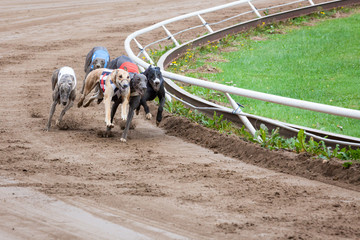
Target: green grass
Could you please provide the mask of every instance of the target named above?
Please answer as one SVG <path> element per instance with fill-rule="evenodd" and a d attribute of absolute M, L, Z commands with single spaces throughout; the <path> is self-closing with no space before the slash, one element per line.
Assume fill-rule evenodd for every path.
<path fill-rule="evenodd" d="M 359 95 L 357 79 L 359 79 L 359 29 L 359 14 L 346 19 L 335 19 L 324 21 L 339 12 L 344 13 L 350 13 L 359 12 L 359 8 L 349 9 L 340 8 L 326 12 L 320 11 L 312 15 L 288 20 L 284 23 L 259 26 L 255 29 L 244 33 L 227 37 L 219 41 L 194 49 L 188 49 L 186 53 L 170 65 L 169 70 L 181 74 L 197 78 L 202 78 L 221 83 L 294 98 L 320 102 L 332 105 L 351 108 L 359 110 Z M 258 142 L 261 146 L 272 150 L 281 149 L 286 149 L 297 152 L 305 152 L 324 159 L 337 158 L 344 160 L 344 168 L 352 167 L 352 160 L 360 161 L 360 149 L 329 147 L 322 141 L 317 142 L 312 139 L 305 140 L 304 130 L 300 130 L 297 137 L 285 139 L 279 135 L 279 129 L 269 130 L 263 124 L 253 137 L 244 126 L 240 129 L 215 114 L 212 118 L 198 112 L 185 107 L 178 101 L 166 102 L 165 108 L 168 112 L 185 117 L 206 127 L 214 129 L 226 134 L 234 134 L 247 141 Z M 359 137 L 359 120 L 350 119 L 311 112 L 235 96 L 236 100 L 247 106 L 245 111 L 297 124 L 325 130 Z M 229 105 L 225 96 L 221 93 L 211 90 L 185 84 L 177 83 L 184 89 L 211 101 L 216 101 L 225 105 Z M 157 59 L 166 51 L 175 45 L 151 51 L 152 58 Z M 320 23 L 313 27 L 314 20 L 321 19 Z M 210 73 L 204 73 L 210 64 Z M 231 47 L 230 54 L 227 47 Z M 315 39 L 320 39 L 320 44 Z M 318 47 L 313 48 L 316 43 Z"/>
<path fill-rule="evenodd" d="M 318 23 L 314 26 L 294 29 L 285 34 L 269 35 L 267 41 L 253 41 L 237 51 L 224 54 L 225 59 L 230 59 L 230 63 L 216 63 L 215 65 L 224 71 L 216 75 L 215 79 L 224 79 L 228 82 L 233 81 L 238 87 L 287 97 L 360 110 L 360 54 L 360 13 L 347 18 L 329 20 Z M 272 118 L 287 122 L 358 137 L 360 137 L 360 120 L 350 119 L 293 108 L 239 97 L 234 98 L 245 106 L 247 112 Z"/>
<path fill-rule="evenodd" d="M 310 17 L 303 17 L 291 20 L 283 24 L 276 24 L 260 26 L 254 30 L 224 39 L 218 43 L 213 43 L 198 49 L 194 52 L 188 51 L 183 58 L 174 63 L 170 69 L 177 72 L 188 72 L 191 68 L 195 69 L 204 64 L 212 65 L 221 71 L 217 73 L 187 73 L 188 76 L 207 79 L 221 83 L 271 94 L 353 109 L 360 110 L 360 14 L 354 14 L 349 17 L 332 19 L 327 17 L 337 11 L 331 12 L 321 12 Z M 235 100 L 245 106 L 245 112 L 267 117 L 290 123 L 346 135 L 360 137 L 360 120 L 341 117 L 294 108 L 237 96 L 233 96 Z M 186 87 L 184 88 L 208 99 L 214 99 L 221 102 L 228 102 L 215 91 L 204 90 L 194 86 Z M 210 54 L 221 54 L 221 58 L 229 60 L 228 62 L 206 61 Z M 228 52 L 220 51 L 225 46 L 236 46 L 236 51 Z M 323 19 L 314 23 L 314 16 Z"/>

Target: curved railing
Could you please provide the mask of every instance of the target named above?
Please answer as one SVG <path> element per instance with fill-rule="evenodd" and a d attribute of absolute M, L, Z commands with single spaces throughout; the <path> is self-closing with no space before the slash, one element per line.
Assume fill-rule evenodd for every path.
<path fill-rule="evenodd" d="M 291 18 L 319 11 L 319 8 L 326 10 L 341 6 L 345 6 L 359 4 L 359 0 L 326 1 L 316 4 L 311 0 L 302 0 L 294 1 L 272 6 L 270 1 L 259 1 L 259 7 L 254 3 L 258 1 L 242 0 L 215 7 L 183 15 L 163 21 L 130 34 L 125 41 L 125 49 L 127 53 L 140 67 L 147 68 L 149 64 L 140 58 L 141 53 L 150 64 L 155 64 L 149 55 L 146 50 L 158 43 L 171 40 L 177 46 L 164 54 L 156 64 L 162 68 L 166 83 L 167 93 L 180 100 L 191 107 L 212 115 L 214 110 L 234 122 L 241 120 L 241 124 L 244 124 L 251 133 L 255 135 L 255 128 L 259 128 L 261 123 L 265 123 L 270 128 L 280 127 L 280 134 L 287 136 L 295 136 L 300 129 L 304 129 L 307 135 L 319 140 L 323 140 L 330 144 L 350 145 L 360 147 L 360 139 L 356 138 L 332 133 L 286 123 L 262 117 L 244 113 L 230 96 L 229 94 L 233 94 L 288 106 L 320 112 L 351 118 L 360 119 L 360 111 L 295 99 L 278 96 L 224 85 L 184 76 L 165 71 L 165 68 L 175 59 L 183 54 L 188 48 L 206 44 L 210 42 L 218 40 L 229 34 L 233 34 L 258 25 Z M 188 93 L 172 82 L 172 80 L 190 84 L 215 90 L 222 92 L 227 96 L 233 108 L 231 109 L 212 103 Z M 213 22 L 207 22 L 202 15 L 211 13 L 215 13 L 224 9 L 232 9 L 239 6 L 243 11 L 230 17 Z M 150 43 L 144 47 L 135 39 L 147 33 L 159 29 L 163 29 L 167 36 Z M 167 25 L 183 20 L 188 19 L 198 17 L 202 24 L 188 27 L 175 33 L 170 32 Z M 193 39 L 181 45 L 176 37 L 185 32 L 203 28 L 206 32 L 204 36 Z M 217 25 L 232 21 L 240 17 L 244 19 L 240 23 L 234 24 L 215 31 L 212 29 Z M 137 56 L 130 46 L 135 45 L 139 50 Z M 283 8 L 288 9 L 283 12 Z"/>

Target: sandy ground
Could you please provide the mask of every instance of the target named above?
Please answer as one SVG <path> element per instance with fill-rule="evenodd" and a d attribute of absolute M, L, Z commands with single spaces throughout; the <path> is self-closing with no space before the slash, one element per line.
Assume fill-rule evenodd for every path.
<path fill-rule="evenodd" d="M 113 138 L 101 138 L 98 133 L 105 129 L 103 105 L 94 104 L 87 109 L 74 107 L 63 117 L 68 130 L 59 130 L 54 123 L 60 112 L 60 105 L 55 113 L 53 125 L 48 133 L 43 131 L 48 118 L 51 101 L 51 74 L 56 68 L 66 65 L 74 68 L 78 78 L 78 91 L 84 76 L 83 65 L 87 52 L 94 46 L 106 46 L 113 58 L 125 53 L 123 45 L 126 36 L 138 29 L 171 17 L 232 1 L 188 1 L 151 0 L 142 5 L 140 1 L 57 1 L 2 1 L 0 11 L 0 65 L 2 86 L 0 90 L 0 239 L 360 239 L 360 180 L 359 167 L 344 169 L 335 162 L 324 163 L 314 160 L 303 154 L 297 155 L 287 152 L 271 152 L 249 143 L 204 129 L 183 119 L 166 115 L 159 129 L 153 120 L 145 121 L 143 113 L 135 117 L 136 128 L 130 131 L 127 143 L 120 143 L 121 129 L 116 125 Z"/>

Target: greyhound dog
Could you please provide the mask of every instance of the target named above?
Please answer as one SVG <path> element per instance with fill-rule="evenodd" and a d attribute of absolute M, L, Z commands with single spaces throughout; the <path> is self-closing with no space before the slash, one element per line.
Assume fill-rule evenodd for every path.
<path fill-rule="evenodd" d="M 124 102 L 122 110 L 122 119 L 126 120 L 126 105 L 129 101 L 130 95 L 130 77 L 128 72 L 124 70 L 120 69 L 113 70 L 101 68 L 102 69 L 97 69 L 90 72 L 85 81 L 85 87 L 84 92 L 79 100 L 78 107 L 82 107 L 85 97 L 97 86 L 99 89 L 96 94 L 91 97 L 84 105 L 86 107 L 96 98 L 104 98 L 105 110 L 105 122 L 107 127 L 110 128 L 115 127 L 110 119 L 110 115 L 111 101 L 116 101 L 120 98 L 122 102 Z"/>
<path fill-rule="evenodd" d="M 138 67 L 128 56 L 123 55 L 113 60 L 109 64 L 109 68 L 118 69 L 124 69 L 129 72 L 131 81 L 130 82 L 130 89 L 131 93 L 130 95 L 129 110 L 125 127 L 121 139 L 122 142 L 126 142 L 128 130 L 129 130 L 134 113 L 134 111 L 138 106 L 140 102 L 141 96 L 145 93 L 147 82 L 146 76 L 140 73 Z M 115 101 L 112 107 L 111 116 L 111 122 L 112 122 L 117 109 L 120 103 L 122 103 L 121 98 L 120 100 Z M 111 130 L 111 128 L 107 128 L 107 132 Z"/>
<path fill-rule="evenodd" d="M 56 121 L 56 125 L 59 125 L 66 111 L 70 109 L 73 105 L 76 97 L 76 89 L 75 91 L 76 83 L 76 77 L 73 69 L 66 66 L 61 68 L 54 71 L 52 75 L 52 88 L 53 92 L 52 96 L 53 98 L 53 102 L 51 106 L 49 117 L 46 130 L 49 131 L 51 124 L 51 120 L 55 110 L 57 104 L 61 103 L 64 107 L 60 115 L 58 120 Z"/>
<path fill-rule="evenodd" d="M 163 107 L 165 103 L 165 95 L 164 80 L 162 76 L 162 74 L 159 67 L 153 67 L 150 65 L 143 73 L 147 78 L 148 82 L 147 85 L 147 89 L 145 93 L 142 97 L 139 105 L 136 111 L 137 116 L 138 115 L 140 110 L 140 107 L 143 106 L 146 113 L 146 119 L 150 120 L 152 117 L 148 106 L 146 102 L 151 101 L 158 97 L 159 101 L 159 105 L 157 113 L 156 121 L 156 125 L 159 126 L 160 122 L 161 122 L 162 118 Z"/>
<path fill-rule="evenodd" d="M 107 49 L 104 47 L 99 46 L 101 47 L 95 47 L 87 54 L 84 67 L 85 75 L 83 82 L 83 85 L 81 90 L 81 94 L 83 93 L 85 84 L 85 80 L 88 74 L 93 70 L 100 68 L 107 68 L 108 64 L 110 60 L 110 56 Z"/>
<path fill-rule="evenodd" d="M 145 93 L 146 89 L 147 81 L 146 76 L 142 74 L 134 73 L 133 77 L 131 78 L 130 85 L 130 92 L 131 90 L 129 105 L 129 109 L 126 124 L 120 140 L 122 142 L 126 142 L 127 140 L 127 136 L 131 123 L 132 119 L 134 115 L 134 110 L 139 106 L 141 97 Z M 111 114 L 111 123 L 113 122 L 114 116 L 119 105 L 123 101 L 119 97 L 114 103 L 112 107 Z M 108 132 L 112 129 L 109 127 L 107 127 L 107 132 Z"/>

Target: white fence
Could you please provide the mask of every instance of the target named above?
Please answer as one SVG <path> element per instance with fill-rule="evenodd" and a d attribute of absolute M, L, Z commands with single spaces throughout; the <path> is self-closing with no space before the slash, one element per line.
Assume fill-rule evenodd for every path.
<path fill-rule="evenodd" d="M 141 59 L 140 55 L 143 54 L 149 63 L 154 64 L 146 50 L 151 46 L 160 42 L 171 39 L 176 46 L 162 57 L 158 63 L 159 67 L 163 67 L 165 59 L 169 54 L 187 43 L 180 45 L 176 37 L 180 33 L 202 27 L 207 29 L 208 33 L 204 38 L 215 33 L 211 27 L 217 24 L 222 23 L 243 15 L 253 15 L 252 19 L 256 20 L 269 18 L 276 14 L 282 14 L 287 12 L 278 13 L 267 15 L 259 14 L 270 9 L 282 8 L 288 6 L 293 6 L 299 3 L 304 3 L 308 6 L 303 6 L 296 9 L 301 9 L 319 7 L 329 3 L 331 4 L 336 3 L 352 2 L 351 0 L 337 1 L 324 1 L 320 4 L 316 4 L 311 0 L 304 0 L 287 2 L 280 5 L 256 8 L 256 1 L 263 4 L 267 2 L 271 3 L 271 1 L 260 1 L 241 0 L 215 7 L 183 15 L 163 21 L 130 34 L 125 41 L 125 49 L 130 58 L 134 60 L 140 67 L 147 68 L 149 64 Z M 306 101 L 278 96 L 220 84 L 201 80 L 184 76 L 166 71 L 162 69 L 163 76 L 167 79 L 173 80 L 215 90 L 222 92 L 227 95 L 235 110 L 237 108 L 229 94 L 233 94 L 241 96 L 298 108 L 335 115 L 356 119 L 360 119 L 360 111 Z M 200 15 L 238 6 L 246 6 L 250 6 L 252 11 L 247 11 L 241 12 L 231 17 L 213 23 L 209 23 Z M 196 16 L 201 20 L 203 25 L 191 26 L 176 33 L 171 33 L 165 25 Z M 159 28 L 165 31 L 167 37 L 148 44 L 144 47 L 135 39 L 139 36 Z M 317 139 L 333 142 L 346 145 L 360 146 L 360 139 L 349 137 L 352 141 L 339 141 L 321 137 L 311 134 L 310 135 Z M 249 130 L 254 134 L 255 130 L 247 119 L 244 113 L 236 111 L 242 121 Z M 132 40 L 136 44 L 139 49 L 137 56 L 131 48 Z M 282 124 L 274 120 L 274 123 L 286 128 L 286 124 Z M 298 129 L 291 129 L 294 131 L 298 131 Z"/>

